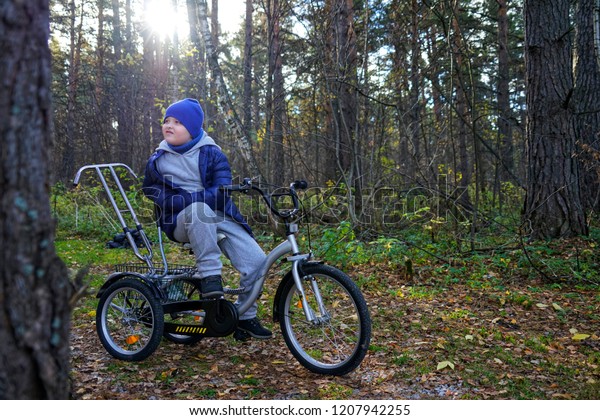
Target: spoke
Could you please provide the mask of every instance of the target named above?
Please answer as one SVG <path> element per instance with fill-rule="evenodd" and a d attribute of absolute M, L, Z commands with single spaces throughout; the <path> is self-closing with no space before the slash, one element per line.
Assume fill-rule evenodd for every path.
<path fill-rule="evenodd" d="M 115 309 L 120 312 L 125 314 L 127 311 L 128 310 L 114 303 L 112 301 L 109 306 L 111 307 L 109 308 Z"/>
<path fill-rule="evenodd" d="M 145 346 L 150 336 L 149 331 L 152 331 L 152 309 L 147 305 L 147 301 L 136 292 L 127 290 L 117 294 L 109 304 L 109 313 L 107 319 L 109 329 L 109 333 L 116 345 L 123 348 L 127 348 L 134 351 Z"/>
<path fill-rule="evenodd" d="M 337 354 L 339 354 L 337 359 L 341 361 L 349 357 L 349 355 L 343 348 L 349 347 L 347 342 L 342 339 L 336 339 L 337 335 L 333 334 L 328 334 L 325 330 L 325 324 L 322 328 L 323 333 L 328 341 L 338 350 Z M 331 325 L 328 326 L 334 331 L 337 331 L 337 329 Z M 342 355 L 346 357 L 341 358 Z"/>

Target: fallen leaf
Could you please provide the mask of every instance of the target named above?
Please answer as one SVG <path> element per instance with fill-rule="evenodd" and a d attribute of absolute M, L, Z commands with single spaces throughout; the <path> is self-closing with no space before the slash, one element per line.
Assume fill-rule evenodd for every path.
<path fill-rule="evenodd" d="M 553 308 L 556 310 L 560 311 L 564 311 L 564 309 L 562 307 L 555 303 L 552 303 Z"/>
<path fill-rule="evenodd" d="M 441 361 L 443 362 L 439 362 L 437 366 L 437 370 L 441 370 L 447 367 L 450 367 L 453 371 L 455 367 L 455 366 L 452 362 L 448 361 Z"/>
<path fill-rule="evenodd" d="M 578 341 L 584 340 L 590 337 L 590 335 L 589 334 L 577 333 L 579 334 L 574 334 L 572 337 L 573 340 Z"/>
<path fill-rule="evenodd" d="M 466 335 L 465 334 L 465 339 L 471 341 L 474 339 L 473 335 L 468 335 L 470 334 Z"/>
<path fill-rule="evenodd" d="M 547 308 L 548 306 L 548 305 L 541 303 L 537 303 L 536 306 L 542 309 Z"/>

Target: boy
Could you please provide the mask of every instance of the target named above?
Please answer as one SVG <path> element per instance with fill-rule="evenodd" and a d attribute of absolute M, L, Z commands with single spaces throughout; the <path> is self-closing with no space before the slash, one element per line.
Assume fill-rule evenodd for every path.
<path fill-rule="evenodd" d="M 258 270 L 267 258 L 253 237 L 251 229 L 237 208 L 228 196 L 219 190 L 220 186 L 232 184 L 231 168 L 220 147 L 202 129 L 204 114 L 198 100 L 187 98 L 172 104 L 167 108 L 162 128 L 164 139 L 150 158 L 146 166 L 143 188 L 144 193 L 161 208 L 160 222 L 161 227 L 169 238 L 177 242 L 190 243 L 194 252 L 203 297 L 221 298 L 223 294 L 220 256 L 222 252 L 231 260 L 232 264 L 241 274 L 240 284 L 241 288 L 250 288 L 256 279 Z M 256 316 L 257 302 L 246 313 L 240 315 L 238 329 L 233 335 L 238 339 L 246 339 L 248 335 L 260 339 L 270 338 L 272 333 L 261 325 Z M 238 298 L 240 304 L 247 298 L 247 294 L 240 294 Z M 220 232 L 227 237 L 219 243 L 217 237 Z"/>

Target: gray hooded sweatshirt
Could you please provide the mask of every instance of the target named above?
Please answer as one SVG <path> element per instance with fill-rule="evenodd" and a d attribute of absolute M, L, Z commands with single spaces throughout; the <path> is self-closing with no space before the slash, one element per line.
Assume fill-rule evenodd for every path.
<path fill-rule="evenodd" d="M 166 177 L 170 177 L 173 182 L 189 192 L 195 192 L 203 190 L 198 162 L 200 148 L 207 145 L 213 145 L 219 147 L 211 137 L 204 132 L 203 136 L 198 143 L 185 153 L 181 154 L 173 150 L 165 140 L 160 143 L 156 150 L 163 150 L 166 152 L 156 162 L 158 170 Z"/>

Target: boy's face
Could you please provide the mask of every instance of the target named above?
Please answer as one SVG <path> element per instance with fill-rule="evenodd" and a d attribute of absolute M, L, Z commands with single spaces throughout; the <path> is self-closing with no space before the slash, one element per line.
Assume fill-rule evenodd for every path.
<path fill-rule="evenodd" d="M 179 146 L 191 141 L 191 136 L 190 134 L 183 124 L 173 117 L 167 117 L 162 126 L 162 132 L 165 140 L 171 145 L 175 146 Z"/>

